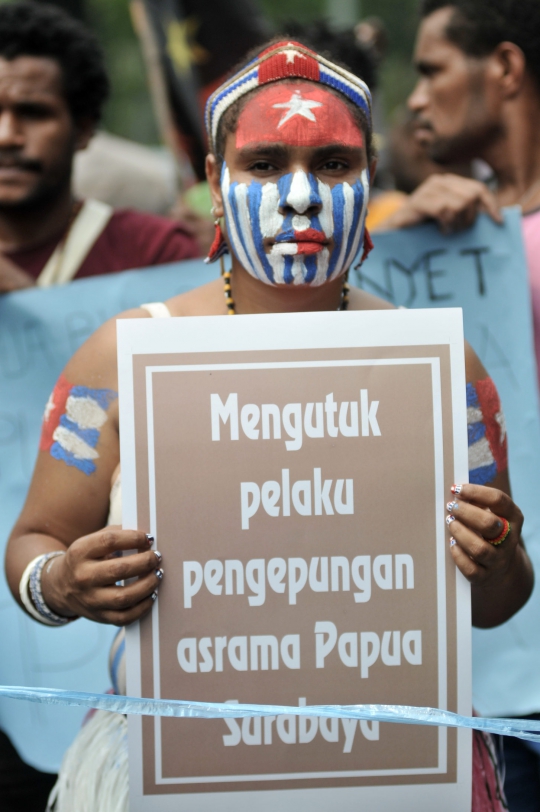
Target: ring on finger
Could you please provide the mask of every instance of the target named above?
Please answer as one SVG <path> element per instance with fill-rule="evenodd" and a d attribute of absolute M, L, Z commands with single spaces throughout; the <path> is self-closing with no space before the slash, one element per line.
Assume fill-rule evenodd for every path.
<path fill-rule="evenodd" d="M 502 544 L 511 532 L 511 525 L 506 519 L 500 518 L 500 520 L 503 526 L 501 532 L 496 538 L 492 539 L 485 539 L 494 546 L 498 546 Z"/>

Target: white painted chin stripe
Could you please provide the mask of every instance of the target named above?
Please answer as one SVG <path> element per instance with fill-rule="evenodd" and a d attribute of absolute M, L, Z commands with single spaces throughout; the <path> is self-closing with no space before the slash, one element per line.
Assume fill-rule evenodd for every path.
<path fill-rule="evenodd" d="M 307 175 L 302 171 L 297 171 L 293 175 L 290 189 L 286 199 L 287 204 L 293 208 L 298 213 L 303 214 L 310 207 L 311 191 L 311 187 Z"/>
<path fill-rule="evenodd" d="M 102 427 L 107 419 L 107 414 L 105 410 L 101 408 L 97 402 L 89 397 L 77 397 L 69 396 L 66 403 L 66 413 L 68 418 L 82 429 L 98 429 Z"/>
<path fill-rule="evenodd" d="M 72 454 L 76 459 L 83 460 L 92 460 L 96 459 L 100 456 L 97 451 L 89 445 L 76 434 L 63 426 L 58 426 L 53 433 L 53 439 L 66 451 Z"/>
<path fill-rule="evenodd" d="M 319 286 L 323 284 L 327 281 L 327 277 L 330 255 L 329 249 L 325 247 L 322 251 L 317 254 L 316 268 L 317 268 L 315 277 L 311 284 L 314 286 Z"/>
<path fill-rule="evenodd" d="M 294 285 L 305 284 L 305 278 L 307 270 L 304 261 L 303 256 L 299 256 L 294 259 L 291 270 Z"/>
<path fill-rule="evenodd" d="M 468 454 L 469 466 L 470 471 L 480 467 L 492 465 L 495 461 L 488 441 L 486 437 L 482 437 L 481 439 L 469 446 Z"/>
<path fill-rule="evenodd" d="M 285 264 L 284 255 L 281 253 L 275 253 L 273 250 L 275 246 L 273 246 L 270 252 L 267 256 L 269 262 L 272 268 L 274 276 L 274 284 L 284 284 L 284 272 Z M 269 279 L 268 282 L 270 284 Z"/>

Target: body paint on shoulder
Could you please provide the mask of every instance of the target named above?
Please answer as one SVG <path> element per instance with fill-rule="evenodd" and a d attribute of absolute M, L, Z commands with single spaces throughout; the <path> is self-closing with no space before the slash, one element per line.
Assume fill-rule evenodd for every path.
<path fill-rule="evenodd" d="M 96 447 L 99 439 L 101 428 L 108 419 L 107 410 L 110 405 L 118 396 L 115 391 L 108 389 L 94 389 L 83 386 L 70 384 L 62 374 L 56 383 L 45 409 L 39 450 L 51 453 L 52 457 L 78 469 L 88 476 L 96 470 L 95 460 L 99 457 Z"/>
<path fill-rule="evenodd" d="M 504 415 L 497 390 L 492 379 L 488 377 L 473 383 L 467 383 L 467 413 L 469 456 L 469 478 L 471 483 L 484 485 L 493 480 L 497 474 L 507 469 L 508 465 L 506 428 Z"/>

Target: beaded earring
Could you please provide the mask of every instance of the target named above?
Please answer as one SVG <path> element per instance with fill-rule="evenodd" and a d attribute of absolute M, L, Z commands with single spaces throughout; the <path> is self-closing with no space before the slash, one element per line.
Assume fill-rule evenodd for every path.
<path fill-rule="evenodd" d="M 216 218 L 214 221 L 215 233 L 214 239 L 209 251 L 208 255 L 205 260 L 205 263 L 212 263 L 222 258 L 224 254 L 228 253 L 228 247 L 225 241 L 221 226 L 220 219 Z M 214 214 L 214 207 L 212 207 L 211 213 Z"/>

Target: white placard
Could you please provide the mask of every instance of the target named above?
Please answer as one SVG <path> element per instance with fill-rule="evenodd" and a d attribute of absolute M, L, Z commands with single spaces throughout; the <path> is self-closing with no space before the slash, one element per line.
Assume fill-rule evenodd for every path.
<path fill-rule="evenodd" d="M 162 554 L 165 577 L 151 615 L 127 631 L 128 695 L 217 702 L 232 701 L 287 705 L 384 703 L 438 707 L 467 715 L 471 714 L 470 590 L 449 554 L 444 506 L 452 482 L 468 481 L 464 352 L 461 310 L 373 311 L 256 316 L 123 320 L 118 322 L 122 478 L 124 527 L 152 531 Z M 472 759 L 471 732 L 400 725 L 310 721 L 280 716 L 270 720 L 129 719 L 130 809 L 134 812 L 276 809 L 293 812 L 304 809 L 383 810 L 470 812 Z"/>

